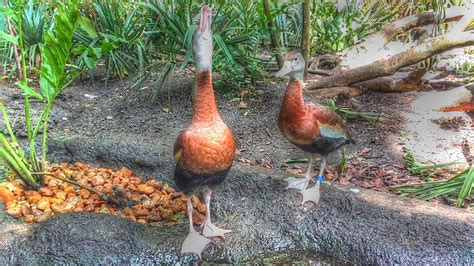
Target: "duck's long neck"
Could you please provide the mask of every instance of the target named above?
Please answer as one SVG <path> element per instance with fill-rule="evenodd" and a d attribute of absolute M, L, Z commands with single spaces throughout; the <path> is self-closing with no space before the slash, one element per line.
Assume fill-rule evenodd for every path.
<path fill-rule="evenodd" d="M 219 118 L 214 92 L 212 84 L 212 72 L 209 70 L 205 70 L 203 71 L 197 70 L 196 74 L 197 88 L 197 93 L 194 104 L 193 111 L 193 115 L 192 122 L 211 122 Z"/>
<path fill-rule="evenodd" d="M 291 113 L 297 112 L 297 113 L 305 111 L 305 107 L 303 95 L 303 81 L 301 80 L 290 80 L 287 86 L 287 88 L 285 94 L 283 98 L 282 107 L 282 111 L 289 112 L 293 112 Z"/>

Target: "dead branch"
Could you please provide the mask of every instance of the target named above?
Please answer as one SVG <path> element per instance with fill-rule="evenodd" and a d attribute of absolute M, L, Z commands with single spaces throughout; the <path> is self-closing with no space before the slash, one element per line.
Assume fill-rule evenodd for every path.
<path fill-rule="evenodd" d="M 389 92 L 401 92 L 419 90 L 425 88 L 422 86 L 420 86 L 421 80 L 424 74 L 427 72 L 425 68 L 419 68 L 413 71 L 397 72 L 391 76 L 380 77 L 373 79 L 357 83 L 351 86 L 359 88 L 364 88 L 372 91 Z"/>
<path fill-rule="evenodd" d="M 379 32 L 378 35 L 382 35 L 386 43 L 390 42 L 394 37 L 403 32 L 405 32 L 415 28 L 432 24 L 435 22 L 435 17 L 436 13 L 433 11 L 429 11 L 421 14 L 409 16 L 402 19 L 394 22 L 390 24 Z M 329 76 L 333 73 L 322 69 L 329 64 L 331 64 L 333 69 L 341 60 L 338 56 L 332 55 L 324 55 L 316 57 L 311 60 L 308 68 L 308 73 Z M 417 32 L 420 36 L 413 36 L 413 39 L 419 39 L 426 31 Z"/>
<path fill-rule="evenodd" d="M 319 69 L 308 69 L 307 72 L 311 74 L 315 74 L 327 76 L 331 76 L 333 74 L 332 71 L 330 71 Z"/>
<path fill-rule="evenodd" d="M 441 89 L 447 87 L 456 87 L 466 85 L 470 82 L 470 79 L 468 78 L 449 79 L 441 78 L 443 79 L 433 79 L 428 81 L 428 84 L 434 88 Z"/>
<path fill-rule="evenodd" d="M 349 98 L 356 97 L 365 93 L 369 90 L 365 88 L 358 88 L 345 86 L 343 87 L 338 87 L 326 88 L 315 90 L 307 90 L 307 94 L 314 98 L 321 99 L 334 98 L 338 97 Z"/>
<path fill-rule="evenodd" d="M 440 53 L 456 48 L 474 45 L 474 32 L 465 30 L 470 21 L 470 8 L 453 8 L 446 9 L 447 18 L 443 21 L 457 21 L 446 34 L 428 39 L 421 27 L 421 38 L 416 42 L 406 43 L 395 40 L 390 40 L 400 33 L 412 29 L 433 24 L 435 20 L 435 13 L 431 11 L 417 15 L 404 18 L 391 24 L 381 31 L 363 42 L 346 50 L 338 55 L 342 60 L 339 67 L 348 67 L 348 69 L 332 71 L 332 75 L 310 83 L 307 87 L 310 90 L 325 88 L 351 86 L 361 87 L 366 86 L 370 89 L 381 91 L 403 91 L 415 89 L 424 71 L 418 71 L 411 76 L 399 78 L 390 76 L 402 68 L 413 65 Z M 320 63 L 314 61 L 313 65 Z M 390 42 L 386 43 L 389 38 Z"/>
<path fill-rule="evenodd" d="M 470 32 L 461 32 L 456 34 L 439 36 L 435 38 L 431 38 L 419 45 L 386 59 L 381 60 L 369 65 L 365 65 L 360 67 L 341 71 L 330 76 L 309 84 L 308 89 L 312 90 L 321 88 L 345 86 L 379 77 L 388 76 L 394 74 L 398 69 L 415 64 L 432 56 L 455 48 L 474 45 L 474 35 Z"/>

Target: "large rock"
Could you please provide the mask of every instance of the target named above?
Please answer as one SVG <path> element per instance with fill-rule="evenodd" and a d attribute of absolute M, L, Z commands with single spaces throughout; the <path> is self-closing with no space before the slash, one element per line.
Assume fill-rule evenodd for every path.
<path fill-rule="evenodd" d="M 239 262 L 252 260 L 266 254 L 282 251 L 303 251 L 311 253 L 321 252 L 342 260 L 363 264 L 419 264 L 423 263 L 450 264 L 470 264 L 474 259 L 473 214 L 457 209 L 361 189 L 333 184 L 323 184 L 321 203 L 306 211 L 297 205 L 302 200 L 293 192 L 285 192 L 283 179 L 288 175 L 284 173 L 236 164 L 231 171 L 227 181 L 217 189 L 212 204 L 215 223 L 236 232 L 224 242 L 217 241 L 216 245 L 212 245 L 202 254 L 205 260 L 220 262 Z M 43 264 L 60 263 L 97 264 L 122 263 L 175 263 L 180 261 L 179 252 L 180 246 L 188 230 L 186 220 L 176 227 L 166 228 L 143 225 L 105 214 L 74 213 L 55 216 L 46 223 L 25 229 L 6 245 L 0 245 L 0 264 Z M 196 259 L 189 254 L 183 261 Z M 3 223 L 0 230 L 5 231 Z"/>

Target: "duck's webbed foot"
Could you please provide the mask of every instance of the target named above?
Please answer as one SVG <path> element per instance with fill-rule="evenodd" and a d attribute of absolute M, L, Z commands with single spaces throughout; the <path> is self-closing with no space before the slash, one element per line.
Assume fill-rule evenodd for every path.
<path fill-rule="evenodd" d="M 316 184 L 308 189 L 300 190 L 300 194 L 303 196 L 302 205 L 303 205 L 307 202 L 313 202 L 314 204 L 318 204 L 320 197 L 320 183 L 325 180 L 324 179 L 322 176 L 318 176 L 317 179 Z"/>
<path fill-rule="evenodd" d="M 204 225 L 203 230 L 202 232 L 203 236 L 210 238 L 215 237 L 219 237 L 223 239 L 225 239 L 225 234 L 232 233 L 232 231 L 230 230 L 223 229 L 216 226 L 210 222 L 208 224 L 207 221 Z"/>
<path fill-rule="evenodd" d="M 189 196 L 187 199 L 187 208 L 189 223 L 189 232 L 181 247 L 181 255 L 188 253 L 193 253 L 197 255 L 201 260 L 201 254 L 207 245 L 213 241 L 201 235 L 194 229 L 192 216 L 193 210 L 192 202 Z"/>
<path fill-rule="evenodd" d="M 208 244 L 212 242 L 211 240 L 207 238 L 202 236 L 196 231 L 191 231 L 183 242 L 181 250 L 181 255 L 182 255 L 186 253 L 193 253 L 199 256 L 200 260 L 201 258 L 201 254 L 202 252 Z"/>
<path fill-rule="evenodd" d="M 284 180 L 289 184 L 286 188 L 287 189 L 295 189 L 300 191 L 305 190 L 308 186 L 311 179 L 311 174 L 313 166 L 315 159 L 315 157 L 312 153 L 309 158 L 309 163 L 305 177 L 303 178 L 289 177 Z"/>
<path fill-rule="evenodd" d="M 308 179 L 305 177 L 303 178 L 289 177 L 284 180 L 288 183 L 288 184 L 286 188 L 284 189 L 292 189 L 301 190 L 299 191 L 306 189 L 309 183 L 309 179 Z"/>
<path fill-rule="evenodd" d="M 223 229 L 216 226 L 211 222 L 211 213 L 210 204 L 212 193 L 212 189 L 208 188 L 205 193 L 205 196 L 204 196 L 207 209 L 205 222 L 203 226 L 203 230 L 202 232 L 203 236 L 211 238 L 214 237 L 219 237 L 223 239 L 225 239 L 225 234 L 231 233 L 233 231 L 229 230 Z"/>

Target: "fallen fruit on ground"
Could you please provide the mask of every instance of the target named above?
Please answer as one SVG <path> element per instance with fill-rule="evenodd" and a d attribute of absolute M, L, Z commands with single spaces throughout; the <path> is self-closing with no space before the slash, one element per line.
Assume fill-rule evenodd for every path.
<path fill-rule="evenodd" d="M 51 165 L 47 172 L 55 176 L 71 180 L 90 187 L 109 197 L 112 197 L 121 204 L 113 204 L 102 200 L 100 196 L 87 190 L 60 180 L 52 176 L 45 175 L 44 186 L 37 191 L 27 189 L 20 183 L 14 180 L 0 183 L 0 197 L 6 208 L 6 213 L 14 217 L 19 218 L 28 223 L 39 222 L 45 222 L 54 215 L 72 212 L 86 212 L 105 213 L 119 216 L 123 218 L 142 223 L 169 226 L 176 224 L 182 218 L 186 217 L 186 197 L 182 192 L 178 192 L 165 183 L 153 179 L 147 180 L 134 176 L 132 172 L 126 168 L 115 171 L 105 168 L 97 168 L 81 163 L 76 163 L 72 165 L 65 163 Z M 206 207 L 197 197 L 193 197 L 194 215 L 194 222 L 199 225 L 203 223 Z"/>

